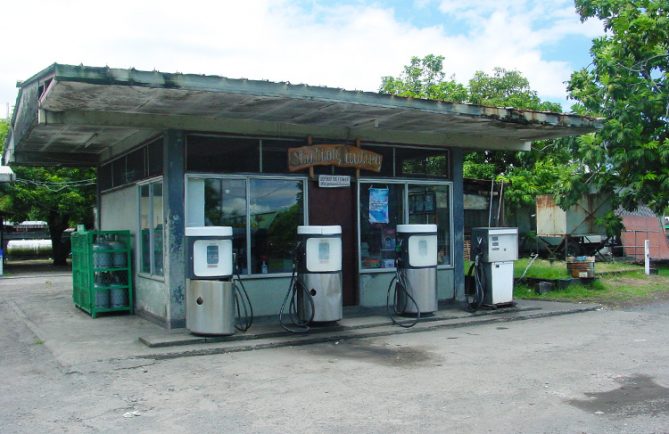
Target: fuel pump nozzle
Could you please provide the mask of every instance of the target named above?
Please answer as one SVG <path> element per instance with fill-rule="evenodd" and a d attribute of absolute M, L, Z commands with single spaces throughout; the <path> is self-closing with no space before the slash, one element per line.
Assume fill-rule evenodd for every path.
<path fill-rule="evenodd" d="M 307 333 L 310 329 L 309 324 L 313 319 L 315 311 L 313 299 L 309 291 L 302 285 L 297 277 L 297 270 L 300 263 L 305 260 L 302 248 L 302 243 L 298 242 L 294 251 L 291 277 L 288 289 L 284 298 L 279 314 L 279 321 L 282 328 L 292 333 Z M 304 317 L 300 318 L 300 313 L 298 307 L 298 296 L 303 297 L 307 300 L 309 313 L 308 318 Z M 289 323 L 286 323 L 284 316 L 287 312 Z"/>
<path fill-rule="evenodd" d="M 388 314 L 392 322 L 397 325 L 404 328 L 410 328 L 417 324 L 420 319 L 420 310 L 416 301 L 407 288 L 407 280 L 404 271 L 402 252 L 403 240 L 398 240 L 395 251 L 395 276 L 392 278 L 387 291 L 387 301 L 386 306 Z M 416 314 L 415 318 L 409 322 L 396 320 L 397 317 L 405 313 L 407 305 L 410 302 L 415 306 Z"/>
<path fill-rule="evenodd" d="M 472 312 L 474 312 L 482 306 L 485 295 L 484 293 L 485 281 L 485 273 L 482 266 L 483 250 L 483 237 L 478 237 L 473 247 L 473 255 L 474 259 L 468 271 L 468 277 L 473 278 L 473 287 L 467 295 L 468 301 L 468 309 Z"/>

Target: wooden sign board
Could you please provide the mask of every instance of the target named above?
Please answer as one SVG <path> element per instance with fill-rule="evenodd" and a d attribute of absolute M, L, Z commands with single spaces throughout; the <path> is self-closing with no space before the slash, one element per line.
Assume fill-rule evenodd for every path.
<path fill-rule="evenodd" d="M 371 151 L 348 145 L 334 144 L 320 144 L 316 145 L 288 149 L 288 168 L 290 172 L 301 170 L 315 166 L 328 166 L 345 167 L 368 170 L 376 172 L 380 172 L 383 155 Z"/>

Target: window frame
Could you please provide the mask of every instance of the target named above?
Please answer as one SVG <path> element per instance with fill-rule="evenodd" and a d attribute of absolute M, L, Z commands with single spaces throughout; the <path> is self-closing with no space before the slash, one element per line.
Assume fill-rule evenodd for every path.
<path fill-rule="evenodd" d="M 137 226 L 136 233 L 138 233 L 136 247 L 136 263 L 137 275 L 143 277 L 163 281 L 165 280 L 165 265 L 167 262 L 165 259 L 165 246 L 164 201 L 165 199 L 163 177 L 159 176 L 136 183 L 137 193 Z M 161 196 L 161 201 L 160 206 L 163 213 L 162 238 L 163 243 L 162 254 L 163 267 L 162 274 L 155 273 L 155 246 L 154 231 L 150 230 L 149 243 L 149 272 L 143 271 L 142 266 L 143 255 L 141 218 L 142 214 L 142 201 L 141 190 L 143 186 L 148 186 L 149 191 L 150 205 L 148 211 L 148 220 L 152 223 L 154 217 L 153 212 L 155 208 L 153 190 L 153 184 L 161 183 L 163 193 Z"/>
<path fill-rule="evenodd" d="M 399 179 L 377 178 L 360 178 L 357 184 L 356 201 L 357 249 L 357 261 L 359 274 L 396 272 L 396 268 L 365 268 L 362 266 L 361 247 L 361 194 L 361 188 L 366 184 L 390 184 L 403 185 L 403 205 L 404 209 L 403 218 L 404 223 L 409 221 L 409 185 L 444 185 L 448 187 L 449 224 L 450 250 L 450 264 L 445 264 L 437 265 L 437 270 L 448 269 L 454 269 L 454 262 L 453 258 L 454 248 L 453 217 L 453 181 L 438 179 L 419 179 L 407 178 Z"/>
<path fill-rule="evenodd" d="M 383 142 L 363 142 L 360 148 L 375 151 L 375 148 L 386 148 L 390 149 L 392 154 L 391 169 L 392 175 L 387 175 L 375 174 L 369 171 L 361 170 L 361 175 L 360 179 L 374 178 L 375 179 L 391 179 L 397 177 L 401 179 L 412 179 L 429 180 L 452 181 L 452 157 L 450 148 L 426 147 L 419 146 L 401 145 Z M 424 151 L 428 153 L 433 152 L 437 152 L 444 155 L 447 161 L 447 173 L 441 176 L 436 177 L 432 175 L 405 175 L 403 178 L 401 173 L 398 173 L 398 163 L 397 150 L 417 150 Z"/>
<path fill-rule="evenodd" d="M 157 158 L 159 169 L 152 173 L 150 159 L 153 156 L 151 152 L 152 148 L 156 147 L 162 150 L 162 136 L 158 136 L 144 142 L 139 146 L 133 148 L 97 166 L 98 173 L 103 170 L 109 170 L 109 186 L 103 187 L 98 178 L 98 183 L 101 193 L 106 193 L 120 189 L 135 186 L 143 182 L 150 182 L 150 180 L 163 176 L 163 167 L 162 158 Z M 131 181 L 127 177 L 128 159 L 136 153 L 142 153 L 143 162 L 141 175 Z M 126 178 L 121 180 L 116 179 L 117 175 L 114 169 L 115 163 L 122 164 L 123 167 L 122 176 Z"/>
<path fill-rule="evenodd" d="M 292 272 L 266 273 L 268 274 L 256 273 L 251 273 L 252 254 L 250 246 L 252 241 L 251 218 L 250 208 L 251 206 L 251 179 L 261 179 L 282 180 L 299 181 L 302 183 L 303 195 L 303 211 L 302 215 L 303 225 L 308 225 L 308 209 L 309 203 L 308 198 L 309 180 L 308 176 L 300 176 L 261 174 L 252 173 L 248 174 L 228 174 L 195 172 L 185 174 L 185 191 L 188 192 L 188 184 L 191 179 L 214 179 L 245 180 L 246 202 L 246 226 L 245 230 L 246 240 L 246 255 L 247 273 L 239 274 L 245 278 L 252 279 L 292 276 Z M 185 209 L 187 214 L 189 209 L 189 197 L 186 193 L 185 202 Z M 185 221 L 188 221 L 187 215 Z M 297 239 L 297 232 L 295 235 Z"/>

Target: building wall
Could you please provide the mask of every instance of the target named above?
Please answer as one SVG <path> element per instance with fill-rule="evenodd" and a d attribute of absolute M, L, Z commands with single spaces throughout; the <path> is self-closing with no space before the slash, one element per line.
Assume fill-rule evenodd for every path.
<path fill-rule="evenodd" d="M 267 316 L 278 315 L 282 303 L 288 289 L 290 278 L 286 277 L 277 277 L 273 278 L 253 278 L 242 280 L 252 303 L 255 316 Z M 369 307 L 385 307 L 388 286 L 395 273 L 365 273 L 360 276 L 360 306 Z M 438 296 L 439 301 L 450 301 L 454 295 L 454 269 L 441 269 L 437 273 Z"/>
<path fill-rule="evenodd" d="M 183 239 L 185 225 L 203 224 L 201 215 L 195 216 L 185 212 L 184 199 L 191 201 L 196 197 L 202 196 L 200 185 L 184 185 L 184 151 L 183 132 L 169 131 L 164 136 L 163 204 L 164 214 L 164 277 L 148 276 L 135 272 L 135 304 L 137 313 L 169 328 L 176 328 L 185 326 L 185 249 Z M 452 198 L 452 224 L 453 268 L 439 269 L 437 279 L 439 301 L 445 301 L 463 297 L 464 278 L 462 274 L 463 220 L 462 150 L 452 149 L 452 187 L 450 191 Z M 101 229 L 128 229 L 137 234 L 139 210 L 137 185 L 132 185 L 101 194 Z M 256 276 L 245 278 L 244 284 L 249 294 L 256 316 L 277 315 L 289 285 L 290 277 L 283 275 L 267 277 Z M 359 292 L 359 305 L 367 307 L 385 307 L 388 286 L 395 273 L 371 273 L 361 273 L 358 278 Z"/>
<path fill-rule="evenodd" d="M 166 282 L 161 279 L 148 277 L 135 273 L 135 310 L 137 314 L 169 328 L 167 321 L 168 315 L 168 292 Z"/>
<path fill-rule="evenodd" d="M 135 310 L 137 314 L 148 318 L 163 325 L 167 315 L 167 286 L 163 278 L 149 278 L 137 273 L 138 263 L 136 257 L 138 209 L 137 185 L 130 186 L 101 194 L 100 202 L 101 230 L 128 230 L 132 233 L 134 265 L 135 269 L 134 274 L 135 278 L 134 282 Z"/>
<path fill-rule="evenodd" d="M 366 307 L 380 307 L 386 305 L 388 288 L 392 279 L 396 273 L 365 273 L 360 276 L 360 305 Z M 454 295 L 454 269 L 440 269 L 437 274 L 437 283 L 438 297 L 439 301 L 445 301 L 453 299 Z"/>
<path fill-rule="evenodd" d="M 104 193 L 101 196 L 101 208 L 100 212 L 101 222 L 100 230 L 130 230 L 133 235 L 133 247 L 134 247 L 138 214 L 138 210 L 137 187 L 133 185 L 127 187 Z"/>
<path fill-rule="evenodd" d="M 278 315 L 283 300 L 287 292 L 290 281 L 290 277 L 274 277 L 272 278 L 266 278 L 244 279 L 243 283 L 249 295 L 251 301 L 255 316 L 267 316 Z"/>

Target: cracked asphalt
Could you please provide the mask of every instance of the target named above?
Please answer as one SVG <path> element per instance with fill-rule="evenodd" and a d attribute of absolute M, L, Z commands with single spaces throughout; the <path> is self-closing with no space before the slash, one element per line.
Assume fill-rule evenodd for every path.
<path fill-rule="evenodd" d="M 392 432 L 535 433 L 669 433 L 669 303 L 594 311 L 571 315 L 432 331 L 245 352 L 159 360 L 132 358 L 90 360 L 86 358 L 64 365 L 36 335 L 12 305 L 26 285 L 18 281 L 0 280 L 0 367 L 0 430 L 4 433 L 69 432 L 190 432 L 281 433 L 285 432 L 384 433 Z M 55 289 L 42 283 L 30 288 L 47 299 Z M 92 341 L 91 346 L 106 344 Z"/>

